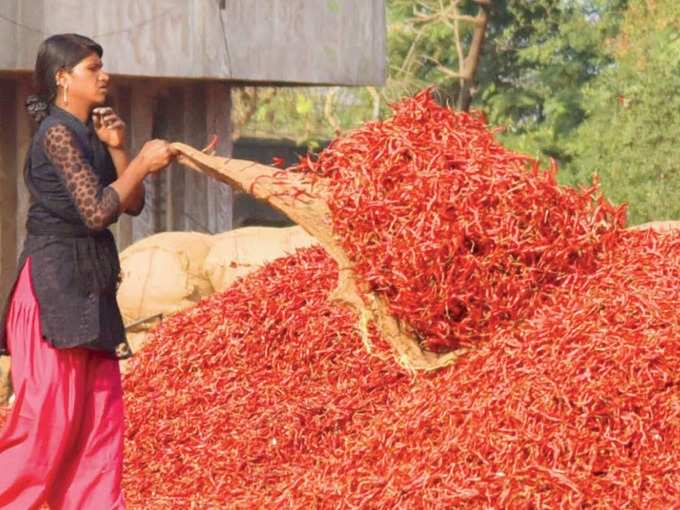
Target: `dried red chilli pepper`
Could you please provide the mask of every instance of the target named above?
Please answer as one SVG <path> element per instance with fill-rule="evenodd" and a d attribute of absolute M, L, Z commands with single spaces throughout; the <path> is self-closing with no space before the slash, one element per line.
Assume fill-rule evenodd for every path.
<path fill-rule="evenodd" d="M 356 268 L 360 279 L 389 300 L 391 312 L 413 328 L 428 349 L 444 350 L 486 339 L 506 322 L 522 318 L 536 306 L 533 296 L 543 294 L 543 287 L 557 286 L 575 272 L 592 270 L 592 257 L 602 249 L 608 234 L 620 228 L 625 214 L 599 197 L 596 185 L 584 191 L 558 187 L 554 163 L 547 171 L 540 170 L 536 161 L 503 148 L 478 116 L 453 111 L 436 104 L 427 90 L 394 106 L 394 116 L 383 122 L 372 122 L 331 143 L 319 156 L 305 158 L 291 170 L 325 178 L 330 184 L 330 206 L 334 230 Z M 455 314 L 446 314 L 447 302 L 452 300 L 465 305 Z M 404 289 L 407 281 L 410 293 L 390 293 L 386 289 Z M 423 245 L 433 245 L 437 248 L 423 257 Z"/>
<path fill-rule="evenodd" d="M 281 157 L 275 156 L 276 157 L 272 157 L 272 165 L 279 168 L 284 168 L 285 166 L 285 159 Z"/>
<path fill-rule="evenodd" d="M 142 352 L 125 382 L 128 416 L 126 492 L 132 508 L 326 507 L 355 509 L 368 501 L 376 507 L 449 508 L 552 508 L 582 506 L 590 508 L 669 508 L 680 496 L 680 424 L 677 403 L 680 399 L 680 285 L 680 234 L 662 235 L 646 232 L 618 232 L 610 250 L 598 254 L 595 270 L 574 275 L 569 284 L 555 288 L 529 317 L 508 324 L 448 369 L 411 378 L 392 359 L 389 349 L 376 336 L 369 354 L 355 331 L 352 315 L 327 300 L 338 276 L 333 262 L 319 249 L 308 250 L 270 265 L 225 293 L 211 297 L 193 309 L 169 318 Z"/>

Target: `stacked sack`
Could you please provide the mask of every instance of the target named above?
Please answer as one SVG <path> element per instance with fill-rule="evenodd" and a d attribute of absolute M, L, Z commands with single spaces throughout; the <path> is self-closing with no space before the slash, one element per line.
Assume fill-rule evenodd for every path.
<path fill-rule="evenodd" d="M 123 251 L 120 256 L 122 281 L 117 294 L 119 306 L 125 323 L 128 328 L 128 339 L 134 352 L 144 343 L 147 331 L 157 324 L 163 316 L 182 310 L 196 303 L 202 298 L 211 294 L 213 289 L 208 279 L 203 275 L 203 263 L 213 244 L 213 236 L 195 232 L 166 232 L 150 236 L 135 243 Z"/>
<path fill-rule="evenodd" d="M 216 291 L 223 291 L 235 281 L 274 259 L 293 253 L 296 249 L 310 246 L 317 242 L 299 226 L 284 228 L 262 227 L 248 227 L 214 235 L 192 232 L 166 232 L 153 235 L 136 242 L 120 254 L 122 282 L 118 290 L 118 303 L 128 330 L 128 340 L 134 352 L 145 344 L 147 332 L 158 324 L 162 317 L 186 309 Z"/>
<path fill-rule="evenodd" d="M 278 258 L 294 253 L 297 249 L 309 247 L 318 242 L 299 226 L 285 228 L 267 227 L 246 227 L 213 236 L 215 241 L 204 262 L 204 272 L 216 292 L 222 292 L 231 286 L 235 281 L 268 263 Z"/>
<path fill-rule="evenodd" d="M 644 230 L 649 229 L 654 230 L 658 232 L 667 232 L 676 229 L 680 229 L 680 221 L 676 220 L 662 220 L 660 221 L 654 221 L 642 224 L 636 225 L 629 228 L 632 230 Z"/>

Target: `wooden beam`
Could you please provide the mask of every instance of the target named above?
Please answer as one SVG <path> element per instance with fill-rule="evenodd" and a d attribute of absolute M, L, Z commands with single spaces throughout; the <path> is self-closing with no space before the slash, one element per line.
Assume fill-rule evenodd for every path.
<path fill-rule="evenodd" d="M 114 99 L 112 106 L 117 113 L 127 124 L 127 143 L 129 148 L 130 133 L 129 132 L 131 112 L 132 109 L 130 97 L 130 87 L 122 84 L 116 84 L 112 95 Z M 132 218 L 128 215 L 122 214 L 119 219 L 116 226 L 117 242 L 119 250 L 123 250 L 133 242 L 133 233 Z"/>
<path fill-rule="evenodd" d="M 130 91 L 131 109 L 128 127 L 128 136 L 131 159 L 137 155 L 145 143 L 153 137 L 154 88 L 149 81 L 134 81 L 131 86 Z M 157 219 L 159 185 L 159 176 L 152 174 L 145 179 L 146 197 L 145 207 L 140 215 L 132 220 L 133 227 L 132 232 L 133 242 L 158 232 L 160 228 Z"/>
<path fill-rule="evenodd" d="M 0 357 L 0 406 L 3 406 L 7 404 L 12 394 L 11 377 L 10 369 L 11 367 L 11 358 L 3 356 L 4 357 Z"/>
<path fill-rule="evenodd" d="M 16 117 L 17 87 L 15 79 L 0 79 L 0 117 L 3 123 L 3 129 L 0 129 L 0 295 L 3 302 L 10 290 L 16 275 L 17 245 L 17 169 L 18 165 L 17 146 Z"/>
<path fill-rule="evenodd" d="M 30 77 L 26 76 L 18 79 L 17 84 L 16 117 L 16 142 L 17 150 L 16 173 L 17 213 L 16 239 L 17 251 L 19 252 L 22 248 L 26 233 L 26 219 L 30 202 L 30 195 L 24 181 L 23 174 L 25 159 L 34 132 L 36 128 L 35 124 L 28 115 L 25 109 L 25 100 L 31 93 L 31 88 Z"/>
<path fill-rule="evenodd" d="M 18 240 L 17 225 L 22 222 L 20 218 L 25 219 L 25 214 L 21 215 L 18 210 L 17 195 L 17 174 L 23 158 L 17 157 L 18 135 L 17 117 L 19 113 L 17 86 L 13 79 L 0 80 L 0 119 L 2 119 L 2 127 L 0 131 L 0 302 L 4 304 L 16 275 L 16 265 Z M 10 369 L 11 363 L 9 357 L 0 357 L 0 405 L 5 405 L 12 394 L 11 377 Z"/>
<path fill-rule="evenodd" d="M 184 219 L 184 230 L 211 233 L 208 221 L 208 177 L 194 172 L 188 172 L 182 168 L 185 186 Z M 184 110 L 183 131 L 183 139 L 190 145 L 202 147 L 207 144 L 206 126 L 206 84 L 199 82 L 187 82 L 184 86 L 185 97 L 190 99 Z"/>
<path fill-rule="evenodd" d="M 163 89 L 159 95 L 154 117 L 153 138 L 163 138 L 169 140 L 181 140 L 184 136 L 184 115 L 185 101 L 184 88 L 180 85 L 175 85 Z M 174 163 L 160 174 L 160 187 L 163 198 L 161 206 L 163 210 L 163 217 L 160 222 L 162 231 L 184 230 L 185 226 L 184 219 L 184 197 L 185 189 L 184 174 L 185 170 L 178 163 Z"/>
<path fill-rule="evenodd" d="M 233 153 L 233 147 L 231 113 L 231 90 L 228 84 L 220 82 L 208 82 L 206 86 L 206 129 L 208 137 L 218 135 L 218 143 L 215 149 L 216 154 L 225 157 L 230 157 Z M 224 232 L 233 228 L 233 217 L 234 195 L 233 188 L 225 183 L 217 182 L 211 180 L 208 184 L 208 220 L 210 231 L 214 233 Z"/>
<path fill-rule="evenodd" d="M 166 216 L 166 231 L 185 231 L 185 171 L 178 163 L 174 163 L 163 173 L 166 181 L 165 192 Z M 164 138 L 171 140 L 183 139 L 184 133 L 184 110 L 187 106 L 184 90 L 181 86 L 174 86 L 169 89 L 162 103 L 161 108 L 165 122 L 165 129 Z"/>

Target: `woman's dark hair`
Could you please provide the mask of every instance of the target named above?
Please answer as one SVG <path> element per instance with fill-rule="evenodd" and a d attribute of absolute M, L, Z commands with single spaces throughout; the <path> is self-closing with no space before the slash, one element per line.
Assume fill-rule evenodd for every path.
<path fill-rule="evenodd" d="M 102 58 L 103 50 L 99 44 L 87 37 L 76 34 L 58 34 L 49 37 L 42 42 L 38 50 L 33 79 L 36 94 L 28 97 L 25 105 L 28 112 L 38 124 L 47 117 L 49 105 L 54 102 L 57 92 L 57 85 L 55 79 L 56 73 L 61 69 L 69 71 L 85 58 L 94 53 Z"/>

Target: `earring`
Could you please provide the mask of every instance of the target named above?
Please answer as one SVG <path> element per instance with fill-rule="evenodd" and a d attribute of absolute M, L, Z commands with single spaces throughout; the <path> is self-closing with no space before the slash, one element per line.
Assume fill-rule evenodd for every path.
<path fill-rule="evenodd" d="M 65 105 L 68 105 L 68 85 L 67 83 L 64 87 L 63 99 Z"/>

